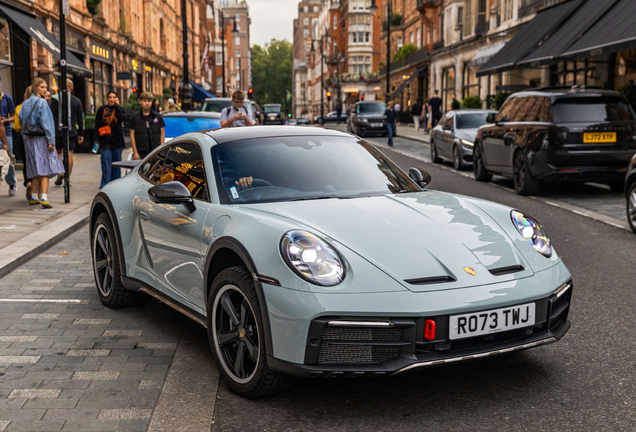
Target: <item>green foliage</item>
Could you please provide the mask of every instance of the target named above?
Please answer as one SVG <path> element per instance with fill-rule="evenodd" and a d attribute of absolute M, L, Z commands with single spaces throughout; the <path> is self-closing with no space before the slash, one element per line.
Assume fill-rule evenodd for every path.
<path fill-rule="evenodd" d="M 136 111 L 140 109 L 140 103 L 136 94 L 132 94 L 124 106 L 125 109 L 132 111 Z"/>
<path fill-rule="evenodd" d="M 86 5 L 89 12 L 93 15 L 98 15 L 100 12 L 99 6 L 100 6 L 102 0 L 86 0 Z"/>
<path fill-rule="evenodd" d="M 499 92 L 494 97 L 490 108 L 498 110 L 500 109 L 508 98 L 512 93 L 513 92 Z"/>
<path fill-rule="evenodd" d="M 398 52 L 394 55 L 393 60 L 394 61 L 396 61 L 404 59 L 409 55 L 417 51 L 419 49 L 413 44 L 407 44 L 402 46 Z"/>
<path fill-rule="evenodd" d="M 173 90 L 168 87 L 167 87 L 163 89 L 163 97 L 166 99 L 172 98 L 173 96 Z"/>
<path fill-rule="evenodd" d="M 96 116 L 94 115 L 86 115 L 88 116 L 84 116 L 84 122 L 86 131 L 87 130 L 94 130 L 95 128 L 95 122 Z"/>
<path fill-rule="evenodd" d="M 400 26 L 402 23 L 402 16 L 398 13 L 394 13 L 392 17 L 392 20 L 391 25 L 394 26 Z"/>
<path fill-rule="evenodd" d="M 483 102 L 479 96 L 470 96 L 465 98 L 461 101 L 461 105 L 463 109 L 481 109 L 483 106 Z"/>
<path fill-rule="evenodd" d="M 627 100 L 632 107 L 636 110 L 636 85 L 632 83 L 630 83 L 620 89 L 619 90 L 619 91 Z"/>
<path fill-rule="evenodd" d="M 284 108 L 288 89 L 292 88 L 292 44 L 285 40 L 277 40 L 273 39 L 270 43 L 263 46 L 255 45 L 252 46 L 252 80 L 255 100 L 260 105 L 271 103 L 280 103 Z"/>

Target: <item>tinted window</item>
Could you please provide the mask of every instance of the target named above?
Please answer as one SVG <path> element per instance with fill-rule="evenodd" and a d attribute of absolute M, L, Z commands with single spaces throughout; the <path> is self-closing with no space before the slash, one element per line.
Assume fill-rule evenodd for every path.
<path fill-rule="evenodd" d="M 202 155 L 199 146 L 193 143 L 183 142 L 169 146 L 170 151 L 161 171 L 160 183 L 166 183 L 172 181 L 178 181 L 185 185 L 194 198 L 209 201 Z"/>
<path fill-rule="evenodd" d="M 264 112 L 267 113 L 278 113 L 281 111 L 281 107 L 278 105 L 272 105 L 268 106 L 264 106 Z"/>
<path fill-rule="evenodd" d="M 631 121 L 634 119 L 631 111 L 629 107 L 621 97 L 577 97 L 575 98 L 560 98 L 555 100 L 552 108 L 554 121 L 558 123 L 583 122 L 620 121 Z"/>
<path fill-rule="evenodd" d="M 366 103 L 357 105 L 357 114 L 384 114 L 386 109 L 386 105 L 381 102 L 376 103 Z"/>
<path fill-rule="evenodd" d="M 536 96 L 526 96 L 524 97 L 518 97 L 515 105 L 511 109 L 508 115 L 509 121 L 516 122 L 546 122 L 550 121 L 550 108 L 551 102 L 548 97 Z"/>
<path fill-rule="evenodd" d="M 480 113 L 462 114 L 457 114 L 456 119 L 456 123 L 457 129 L 473 129 L 478 128 L 483 125 L 487 123 L 486 118 L 489 113 L 485 112 Z"/>
<path fill-rule="evenodd" d="M 202 131 L 212 129 L 220 129 L 220 119 L 212 118 L 191 117 L 181 116 L 164 116 L 165 128 L 165 137 L 172 138 L 182 135 L 186 133 Z"/>
<path fill-rule="evenodd" d="M 211 101 L 205 101 L 202 110 L 210 112 L 221 113 L 224 108 L 232 106 L 232 102 L 229 100 L 213 100 Z"/>
<path fill-rule="evenodd" d="M 213 146 L 212 153 L 221 203 L 250 203 L 312 199 L 325 197 L 348 198 L 420 191 L 419 187 L 390 161 L 368 143 L 347 137 L 302 137 L 268 138 L 225 143 Z M 253 177 L 252 187 L 243 190 L 237 182 L 244 177 Z"/>
<path fill-rule="evenodd" d="M 497 115 L 496 120 L 498 122 L 504 122 L 513 121 L 511 116 L 514 112 L 518 103 L 519 98 L 513 97 L 509 97 L 502 107 Z"/>
<path fill-rule="evenodd" d="M 152 156 L 145 161 L 140 168 L 138 172 L 141 177 L 149 181 L 154 184 L 158 184 L 161 174 L 161 170 L 164 163 L 169 150 L 170 149 L 166 148 Z"/>

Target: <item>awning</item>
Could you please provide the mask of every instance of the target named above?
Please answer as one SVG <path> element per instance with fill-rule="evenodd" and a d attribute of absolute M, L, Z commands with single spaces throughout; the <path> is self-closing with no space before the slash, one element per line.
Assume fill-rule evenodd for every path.
<path fill-rule="evenodd" d="M 45 27 L 30 16 L 25 13 L 16 10 L 1 4 L 0 5 L 0 10 L 12 21 L 26 32 L 46 49 L 51 52 L 53 56 L 59 60 L 61 55 L 60 44 L 58 40 L 47 31 Z M 67 71 L 73 75 L 91 78 L 93 73 L 73 54 L 68 49 L 66 55 L 67 67 Z"/>
<path fill-rule="evenodd" d="M 586 0 L 564 24 L 546 41 L 542 44 L 533 52 L 518 63 L 518 67 L 536 67 L 542 64 L 549 64 L 561 57 L 563 53 L 594 25 L 608 10 L 618 2 L 618 0 Z M 620 32 L 613 34 L 620 34 Z"/>
<path fill-rule="evenodd" d="M 563 53 L 563 57 L 578 58 L 583 58 L 596 56 L 628 49 L 636 48 L 636 25 L 634 25 L 634 18 L 636 15 L 636 1 L 632 0 L 619 0 L 613 8 L 601 18 L 575 43 Z M 594 0 L 593 2 L 595 6 L 600 1 Z"/>
<path fill-rule="evenodd" d="M 495 44 L 494 44 L 483 47 L 479 49 L 473 58 L 469 63 L 470 66 L 476 66 L 484 64 L 505 46 L 506 42 L 500 42 Z"/>
<path fill-rule="evenodd" d="M 570 0 L 539 11 L 533 19 L 524 25 L 521 29 L 505 46 L 477 71 L 477 76 L 487 75 L 513 69 L 517 63 L 537 48 L 540 42 L 555 32 L 558 27 L 576 10 L 584 0 Z"/>
<path fill-rule="evenodd" d="M 200 86 L 191 81 L 190 82 L 191 87 L 192 85 L 193 91 L 193 96 L 192 101 L 201 101 L 206 99 L 207 98 L 214 98 L 216 97 L 205 90 Z"/>
<path fill-rule="evenodd" d="M 390 98 L 393 98 L 397 96 L 402 93 L 405 88 L 415 79 L 419 77 L 424 77 L 428 76 L 428 65 L 419 67 L 415 72 L 411 74 L 409 78 L 404 81 L 394 92 L 389 95 Z"/>

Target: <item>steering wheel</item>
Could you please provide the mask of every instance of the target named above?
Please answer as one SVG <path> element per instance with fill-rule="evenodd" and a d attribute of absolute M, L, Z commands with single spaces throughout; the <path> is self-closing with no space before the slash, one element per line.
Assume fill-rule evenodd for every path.
<path fill-rule="evenodd" d="M 259 187 L 270 187 L 274 186 L 268 181 L 263 179 L 254 178 L 252 182 L 252 188 Z"/>

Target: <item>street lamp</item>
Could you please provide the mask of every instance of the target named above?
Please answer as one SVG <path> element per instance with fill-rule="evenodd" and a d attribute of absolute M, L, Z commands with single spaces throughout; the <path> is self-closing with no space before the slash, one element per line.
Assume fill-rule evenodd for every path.
<path fill-rule="evenodd" d="M 226 76 L 225 71 L 225 26 L 224 22 L 225 18 L 225 14 L 222 10 L 220 14 L 221 22 L 221 27 L 222 49 L 222 82 L 223 86 L 222 95 L 224 98 L 227 97 Z M 236 23 L 236 19 L 232 17 L 233 23 L 233 28 L 232 33 L 238 33 L 237 25 Z"/>
<path fill-rule="evenodd" d="M 392 10 L 391 6 L 392 0 L 387 1 L 387 46 L 386 69 L 386 93 L 385 102 L 388 102 L 389 97 L 390 85 L 390 48 L 391 38 L 390 40 L 391 30 L 391 26 Z M 373 0 L 369 9 L 374 15 L 378 8 L 376 5 L 375 0 Z"/>
<path fill-rule="evenodd" d="M 323 40 L 323 36 L 321 36 L 319 41 L 320 43 L 321 65 L 321 87 L 320 92 L 321 90 L 321 117 L 320 124 L 324 126 L 324 63 Z M 310 52 L 315 54 L 314 41 L 312 38 L 312 43 Z"/>
<path fill-rule="evenodd" d="M 192 88 L 189 81 L 189 68 L 188 61 L 189 57 L 188 46 L 188 37 L 187 14 L 187 4 L 186 0 L 181 0 L 182 22 L 182 33 L 183 55 L 183 81 L 181 87 L 181 106 L 184 111 L 190 110 L 190 105 L 192 97 Z"/>

